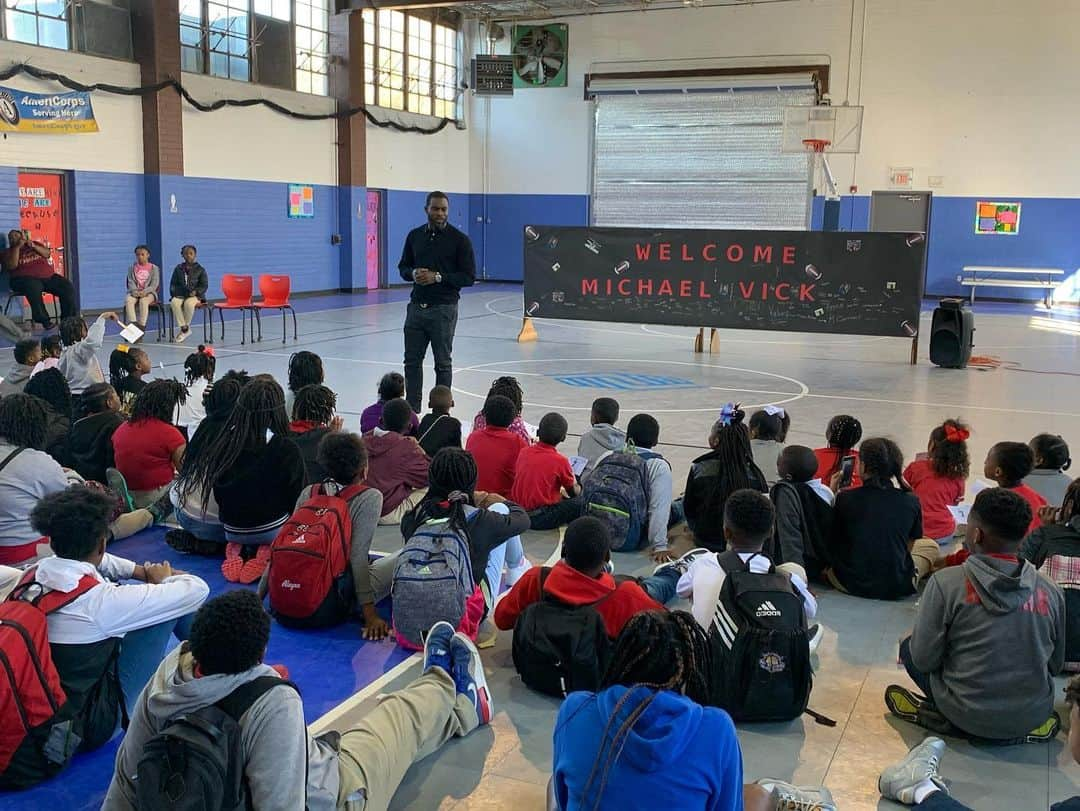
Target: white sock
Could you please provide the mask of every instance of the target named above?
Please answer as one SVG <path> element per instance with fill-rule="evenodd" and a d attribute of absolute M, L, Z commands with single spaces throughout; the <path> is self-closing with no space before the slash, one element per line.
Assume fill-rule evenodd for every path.
<path fill-rule="evenodd" d="M 917 785 L 914 790 L 914 799 L 916 804 L 922 803 L 929 795 L 940 790 L 940 789 L 931 779 L 927 778 Z"/>

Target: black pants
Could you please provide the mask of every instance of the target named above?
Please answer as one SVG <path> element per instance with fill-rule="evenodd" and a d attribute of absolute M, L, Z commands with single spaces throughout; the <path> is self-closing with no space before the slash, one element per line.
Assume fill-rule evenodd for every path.
<path fill-rule="evenodd" d="M 431 305 L 424 307 L 414 302 L 409 303 L 404 328 L 404 372 L 406 383 L 406 397 L 416 413 L 420 411 L 423 398 L 423 364 L 429 343 L 434 357 L 436 385 L 452 386 L 452 347 L 457 321 L 457 304 Z"/>
<path fill-rule="evenodd" d="M 551 505 L 543 506 L 529 512 L 531 523 L 531 528 L 539 531 L 556 529 L 566 525 L 581 516 L 583 508 L 582 498 L 578 497 L 562 499 L 561 501 Z"/>
<path fill-rule="evenodd" d="M 67 279 L 57 274 L 44 279 L 29 277 L 11 277 L 10 282 L 11 291 L 26 297 L 30 304 L 33 321 L 43 325 L 49 324 L 50 317 L 43 303 L 42 295 L 46 292 L 56 296 L 60 303 L 60 318 L 67 318 L 77 314 L 75 289 Z"/>

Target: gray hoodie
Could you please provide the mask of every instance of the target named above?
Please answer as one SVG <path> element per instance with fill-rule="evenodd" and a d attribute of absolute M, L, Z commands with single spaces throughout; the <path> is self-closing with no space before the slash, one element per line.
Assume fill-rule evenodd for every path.
<path fill-rule="evenodd" d="M 332 811 L 336 809 L 339 783 L 338 755 L 330 748 L 307 734 L 301 698 L 292 688 L 276 687 L 262 695 L 241 718 L 242 748 L 253 807 L 262 811 L 297 811 L 306 807 L 310 811 Z M 103 811 L 135 811 L 135 775 L 141 751 L 145 743 L 163 728 L 167 720 L 215 703 L 241 685 L 258 677 L 277 674 L 269 666 L 261 664 L 240 674 L 206 676 L 197 678 L 193 675 L 194 660 L 184 645 L 173 650 L 163 661 L 140 697 L 118 752 L 114 774 L 103 807 Z M 306 768 L 308 777 L 306 788 L 302 779 Z"/>
<path fill-rule="evenodd" d="M 102 314 L 88 329 L 87 336 L 74 344 L 63 347 L 59 361 L 59 368 L 68 382 L 71 394 L 81 394 L 92 385 L 105 382 L 105 377 L 95 353 L 101 349 L 105 333 L 106 318 Z"/>
<path fill-rule="evenodd" d="M 601 457 L 610 452 L 620 450 L 625 447 L 627 439 L 626 433 L 610 424 L 602 423 L 594 425 L 580 438 L 577 455 L 585 458 L 589 461 L 580 476 L 582 480 L 594 469 Z"/>
<path fill-rule="evenodd" d="M 26 384 L 34 367 L 21 364 L 16 362 L 11 367 L 0 383 L 0 397 L 4 397 L 13 394 L 23 392 Z"/>
<path fill-rule="evenodd" d="M 1028 563 L 1009 558 L 972 555 L 963 565 L 945 569 L 932 576 L 921 599 L 911 641 L 911 655 L 916 669 L 928 674 L 935 704 L 950 721 L 972 736 L 1002 740 L 1022 737 L 1048 719 L 1054 707 L 1054 676 L 1062 670 L 1065 653 L 1065 604 L 1062 590 Z"/>

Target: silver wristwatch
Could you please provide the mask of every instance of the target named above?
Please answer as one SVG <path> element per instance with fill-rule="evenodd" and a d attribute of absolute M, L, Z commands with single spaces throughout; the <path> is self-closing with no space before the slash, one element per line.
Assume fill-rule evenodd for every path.
<path fill-rule="evenodd" d="M 435 275 L 435 279 L 436 283 L 442 283 L 443 279 L 442 274 L 437 272 Z"/>

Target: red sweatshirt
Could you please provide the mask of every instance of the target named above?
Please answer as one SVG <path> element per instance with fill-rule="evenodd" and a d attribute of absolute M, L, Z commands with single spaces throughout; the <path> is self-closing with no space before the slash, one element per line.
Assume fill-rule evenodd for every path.
<path fill-rule="evenodd" d="M 573 606 L 594 603 L 611 594 L 610 598 L 599 604 L 596 609 L 603 620 L 609 637 L 615 638 L 629 619 L 639 612 L 665 608 L 648 596 L 636 582 L 628 581 L 617 584 L 612 576 L 605 572 L 597 578 L 591 578 L 561 560 L 551 568 L 544 585 L 545 592 L 556 599 Z M 540 584 L 541 568 L 535 567 L 526 572 L 505 597 L 496 606 L 494 620 L 499 629 L 508 630 L 513 628 L 519 615 L 525 608 L 541 599 Z"/>

